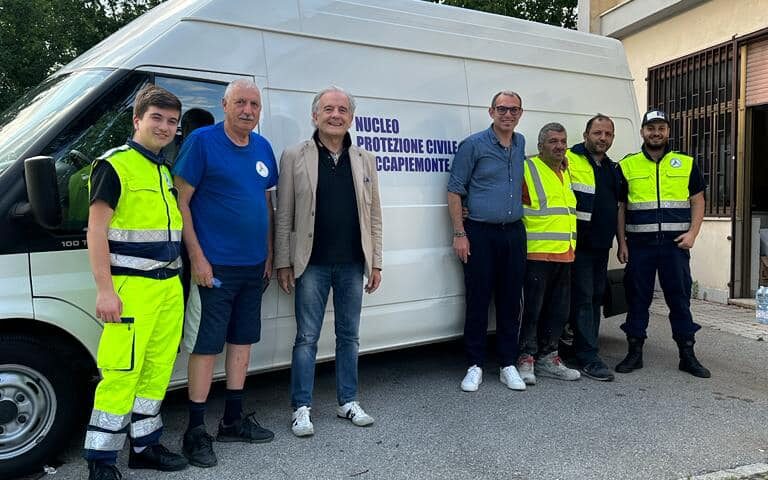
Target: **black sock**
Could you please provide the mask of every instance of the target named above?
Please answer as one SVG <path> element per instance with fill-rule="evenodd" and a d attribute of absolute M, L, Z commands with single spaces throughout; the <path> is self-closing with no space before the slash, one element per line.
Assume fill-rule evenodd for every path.
<path fill-rule="evenodd" d="M 188 431 L 200 425 L 204 425 L 206 406 L 205 402 L 200 403 L 189 400 L 189 420 Z"/>
<path fill-rule="evenodd" d="M 223 423 L 226 425 L 231 425 L 241 418 L 242 409 L 243 389 L 235 390 L 227 389 L 226 391 L 224 415 L 223 418 Z"/>

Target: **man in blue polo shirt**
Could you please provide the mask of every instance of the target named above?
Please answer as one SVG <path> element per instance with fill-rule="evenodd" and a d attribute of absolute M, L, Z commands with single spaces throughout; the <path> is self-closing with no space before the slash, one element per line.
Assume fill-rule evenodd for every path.
<path fill-rule="evenodd" d="M 464 266 L 466 301 L 464 340 L 468 369 L 461 385 L 462 391 L 473 392 L 481 385 L 491 295 L 495 294 L 497 340 L 497 354 L 500 367 L 500 380 L 511 390 L 526 390 L 516 368 L 523 282 L 526 259 L 526 234 L 521 219 L 523 214 L 522 197 L 523 166 L 525 151 L 525 138 L 515 130 L 523 112 L 521 96 L 511 91 L 502 91 L 494 95 L 488 112 L 493 122 L 488 129 L 474 134 L 462 141 L 454 158 L 448 185 L 448 206 L 453 228 L 453 249 Z M 464 204 L 468 210 L 468 217 L 464 220 L 462 209 Z"/>
<path fill-rule="evenodd" d="M 250 80 L 235 80 L 227 88 L 222 102 L 225 116 L 224 122 L 196 130 L 184 143 L 174 170 L 179 197 L 179 206 L 184 219 L 183 238 L 190 256 L 192 284 L 186 316 L 183 345 L 190 354 L 188 367 L 189 381 L 189 425 L 183 440 L 183 452 L 193 466 L 210 467 L 218 463 L 212 448 L 212 437 L 207 434 L 204 422 L 206 402 L 210 388 L 216 356 L 227 346 L 226 365 L 227 388 L 224 415 L 219 424 L 217 442 L 270 442 L 275 435 L 260 426 L 252 415 L 242 418 L 243 387 L 249 362 L 251 344 L 259 342 L 261 301 L 263 289 L 271 274 L 273 212 L 269 190 L 277 184 L 277 166 L 271 146 L 265 138 L 253 132 L 259 121 L 261 102 L 259 89 Z"/>

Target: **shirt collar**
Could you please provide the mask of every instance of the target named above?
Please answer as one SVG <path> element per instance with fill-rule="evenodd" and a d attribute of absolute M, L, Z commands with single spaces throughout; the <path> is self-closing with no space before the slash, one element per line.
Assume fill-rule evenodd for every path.
<path fill-rule="evenodd" d="M 329 150 L 322 143 L 319 138 L 319 133 L 317 129 L 313 132 L 313 139 L 319 149 Z M 342 152 L 348 149 L 352 144 L 351 135 L 347 132 L 344 137 L 342 147 Z"/>
<path fill-rule="evenodd" d="M 136 150 L 145 157 L 152 162 L 159 165 L 163 165 L 165 163 L 165 159 L 164 155 L 162 151 L 157 155 L 140 144 L 132 139 L 129 138 L 126 142 L 127 145 Z"/>
<path fill-rule="evenodd" d="M 493 128 L 493 124 L 487 129 L 489 139 L 493 144 L 497 144 L 503 146 L 503 145 L 499 140 Z M 511 146 L 516 147 L 518 146 L 518 142 L 519 136 L 517 132 L 513 132 L 512 140 L 511 142 Z"/>
<path fill-rule="evenodd" d="M 597 165 L 593 158 L 590 152 L 587 150 L 584 142 L 581 142 L 572 146 L 570 149 L 573 153 L 585 156 L 591 163 Z M 604 156 L 604 161 L 612 162 L 610 158 L 606 153 Z"/>

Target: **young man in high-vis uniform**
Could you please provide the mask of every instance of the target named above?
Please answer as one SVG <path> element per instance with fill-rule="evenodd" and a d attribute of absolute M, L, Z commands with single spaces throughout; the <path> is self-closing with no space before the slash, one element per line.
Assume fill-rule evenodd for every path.
<path fill-rule="evenodd" d="M 573 192 L 570 174 L 565 168 L 567 137 L 565 128 L 560 123 L 550 123 L 543 126 L 539 133 L 538 142 L 539 155 L 525 160 L 522 202 L 524 206 L 523 221 L 526 227 L 527 243 L 527 257 L 524 290 L 525 301 L 520 334 L 520 354 L 517 365 L 520 376 L 527 386 L 535 384 L 537 375 L 564 380 L 577 380 L 581 377 L 579 372 L 564 365 L 558 354 L 558 343 L 570 310 L 570 270 L 576 246 L 576 199 Z"/>
<path fill-rule="evenodd" d="M 605 115 L 597 114 L 588 121 L 583 136 L 584 142 L 572 146 L 566 153 L 574 193 L 576 197 L 577 234 L 578 242 L 571 274 L 571 297 L 570 324 L 573 330 L 572 354 L 583 375 L 599 381 L 613 381 L 614 375 L 598 355 L 598 335 L 600 324 L 602 300 L 606 289 L 609 252 L 616 234 L 618 209 L 619 181 L 618 165 L 608 157 L 607 152 L 613 143 L 614 133 L 614 122 Z"/>
<path fill-rule="evenodd" d="M 670 124 L 665 112 L 651 110 L 644 115 L 641 128 L 641 134 L 644 142 L 641 151 L 627 156 L 619 163 L 625 186 L 620 198 L 618 226 L 619 261 L 627 264 L 624 280 L 629 310 L 625 322 L 621 327 L 627 335 L 628 353 L 625 359 L 616 366 L 616 372 L 627 373 L 643 367 L 642 350 L 649 321 L 649 307 L 652 301 L 656 272 L 670 312 L 669 317 L 674 339 L 678 345 L 680 358 L 679 369 L 701 378 L 710 378 L 710 371 L 700 364 L 694 353 L 695 333 L 701 328 L 693 320 L 690 309 L 692 281 L 690 271 L 690 253 L 702 224 L 705 205 L 704 193 L 705 185 L 700 172 L 692 157 L 672 150 L 669 144 Z"/>
<path fill-rule="evenodd" d="M 125 145 L 112 149 L 94 162 L 90 180 L 90 203 L 87 239 L 89 256 L 97 288 L 96 316 L 105 323 L 96 358 L 103 377 L 96 389 L 93 411 L 87 429 L 83 456 L 88 462 L 90 480 L 110 480 L 122 478 L 115 464 L 127 436 L 132 439 L 128 467 L 173 471 L 187 468 L 187 461 L 180 455 L 171 453 L 159 443 L 162 428 L 160 406 L 169 382 L 180 339 L 183 316 L 182 286 L 179 279 L 182 220 L 177 204 L 170 174 L 160 150 L 174 140 L 182 103 L 172 93 L 150 84 L 137 94 L 133 114 L 134 135 Z"/>

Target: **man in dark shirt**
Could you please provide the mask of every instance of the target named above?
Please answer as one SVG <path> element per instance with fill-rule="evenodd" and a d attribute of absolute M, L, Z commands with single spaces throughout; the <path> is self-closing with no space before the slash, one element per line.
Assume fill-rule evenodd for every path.
<path fill-rule="evenodd" d="M 619 181 L 618 165 L 606 155 L 614 140 L 614 123 L 609 117 L 599 114 L 588 120 L 583 136 L 584 142 L 574 145 L 567 153 L 573 188 L 577 201 L 577 244 L 571 278 L 571 300 L 570 323 L 574 333 L 572 352 L 584 375 L 595 380 L 610 381 L 614 379 L 614 375 L 598 355 L 598 335 L 600 323 L 602 301 L 606 286 L 608 257 L 616 231 L 618 207 Z"/>
<path fill-rule="evenodd" d="M 522 290 L 526 258 L 526 233 L 521 219 L 523 214 L 522 190 L 525 149 L 525 137 L 515 130 L 523 112 L 521 96 L 511 91 L 502 91 L 493 96 L 488 112 L 493 122 L 488 129 L 471 135 L 460 143 L 453 161 L 447 189 L 448 208 L 453 228 L 453 249 L 464 267 L 464 278 L 466 297 L 464 340 L 468 369 L 461 383 L 461 390 L 469 392 L 477 391 L 481 383 L 485 356 L 490 297 L 495 294 L 497 341 L 497 354 L 500 367 L 500 380 L 511 390 L 525 390 L 525 386 L 516 368 L 522 297 Z M 468 218 L 463 218 L 463 204 L 468 210 Z"/>
<path fill-rule="evenodd" d="M 315 433 L 310 415 L 317 348 L 329 293 L 333 290 L 334 318 L 336 338 L 335 360 L 336 364 L 337 416 L 351 420 L 355 426 L 371 425 L 375 420 L 363 410 L 357 399 L 358 375 L 357 366 L 363 286 L 369 295 L 377 289 L 381 280 L 382 256 L 382 224 L 375 156 L 353 145 L 348 131 L 352 123 L 355 107 L 354 97 L 338 87 L 330 87 L 316 94 L 312 107 L 312 119 L 316 129 L 312 138 L 286 150 L 281 157 L 275 242 L 276 253 L 275 260 L 280 287 L 288 294 L 295 288 L 295 309 L 297 332 L 293 349 L 291 376 L 292 432 L 297 436 L 307 436 Z"/>
<path fill-rule="evenodd" d="M 657 272 L 666 303 L 670 310 L 669 317 L 674 339 L 678 345 L 680 356 L 679 369 L 701 378 L 711 377 L 709 370 L 702 366 L 694 354 L 694 335 L 701 327 L 693 321 L 690 309 L 692 281 L 690 271 L 690 252 L 703 222 L 705 203 L 704 193 L 705 185 L 700 172 L 692 157 L 672 150 L 669 143 L 670 127 L 668 118 L 664 112 L 653 110 L 644 115 L 641 130 L 643 141 L 641 152 L 626 156 L 620 163 L 620 170 L 624 180 L 620 199 L 618 223 L 619 261 L 627 264 L 624 280 L 629 310 L 625 322 L 621 327 L 627 335 L 629 353 L 616 367 L 616 372 L 627 373 L 643 367 L 642 351 L 649 319 L 649 311 Z"/>

